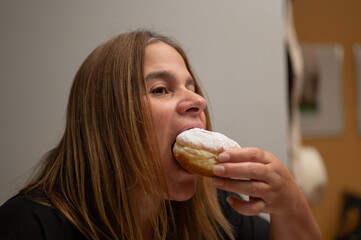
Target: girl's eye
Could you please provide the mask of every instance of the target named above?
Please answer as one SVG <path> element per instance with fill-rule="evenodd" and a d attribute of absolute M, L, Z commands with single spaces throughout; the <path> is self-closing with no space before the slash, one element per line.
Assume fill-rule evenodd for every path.
<path fill-rule="evenodd" d="M 154 89 L 150 92 L 153 94 L 161 95 L 163 94 L 167 94 L 168 92 L 166 88 L 164 87 L 158 87 Z"/>

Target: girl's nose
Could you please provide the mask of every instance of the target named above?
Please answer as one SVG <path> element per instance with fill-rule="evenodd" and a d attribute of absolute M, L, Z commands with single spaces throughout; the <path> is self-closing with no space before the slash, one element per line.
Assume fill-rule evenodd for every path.
<path fill-rule="evenodd" d="M 181 99 L 178 104 L 177 107 L 177 112 L 180 114 L 186 114 L 197 115 L 204 111 L 204 110 L 206 106 L 206 101 L 203 97 L 196 93 L 188 90 L 184 92 L 183 91 Z"/>

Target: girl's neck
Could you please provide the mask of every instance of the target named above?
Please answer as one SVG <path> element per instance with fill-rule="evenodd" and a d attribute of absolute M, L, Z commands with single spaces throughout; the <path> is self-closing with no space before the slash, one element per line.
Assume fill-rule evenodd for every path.
<path fill-rule="evenodd" d="M 149 217 L 148 219 L 144 219 L 144 221 L 142 218 L 141 227 L 143 236 L 143 240 L 151 240 L 155 239 L 152 237 L 154 237 L 153 228 Z"/>
<path fill-rule="evenodd" d="M 140 221 L 140 226 L 142 230 L 143 239 L 146 240 L 153 240 L 154 238 L 154 233 L 152 223 L 152 217 L 154 213 L 152 212 L 157 208 L 153 205 L 155 205 L 151 200 L 151 199 L 145 197 L 138 201 Z"/>

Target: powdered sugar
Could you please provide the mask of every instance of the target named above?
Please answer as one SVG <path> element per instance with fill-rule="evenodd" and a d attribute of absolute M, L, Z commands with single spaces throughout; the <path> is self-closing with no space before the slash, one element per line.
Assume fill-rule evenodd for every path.
<path fill-rule="evenodd" d="M 182 142 L 187 145 L 190 144 L 196 147 L 203 148 L 210 150 L 213 152 L 217 152 L 219 153 L 228 150 L 232 148 L 240 148 L 239 144 L 233 140 L 222 134 L 217 132 L 213 132 L 198 128 L 195 128 L 185 131 L 178 135 L 176 140 Z"/>

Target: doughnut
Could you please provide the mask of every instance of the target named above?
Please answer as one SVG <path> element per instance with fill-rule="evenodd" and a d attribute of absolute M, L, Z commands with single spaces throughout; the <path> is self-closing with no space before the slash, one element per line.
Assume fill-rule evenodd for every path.
<path fill-rule="evenodd" d="M 175 159 L 179 164 L 183 168 L 190 172 L 200 175 L 208 177 L 215 177 L 212 170 L 213 166 L 219 162 L 218 158 L 219 154 L 227 150 L 234 148 L 240 148 L 237 142 L 218 132 L 213 132 L 198 128 L 193 128 L 179 134 L 176 139 L 173 149 L 173 154 Z"/>

